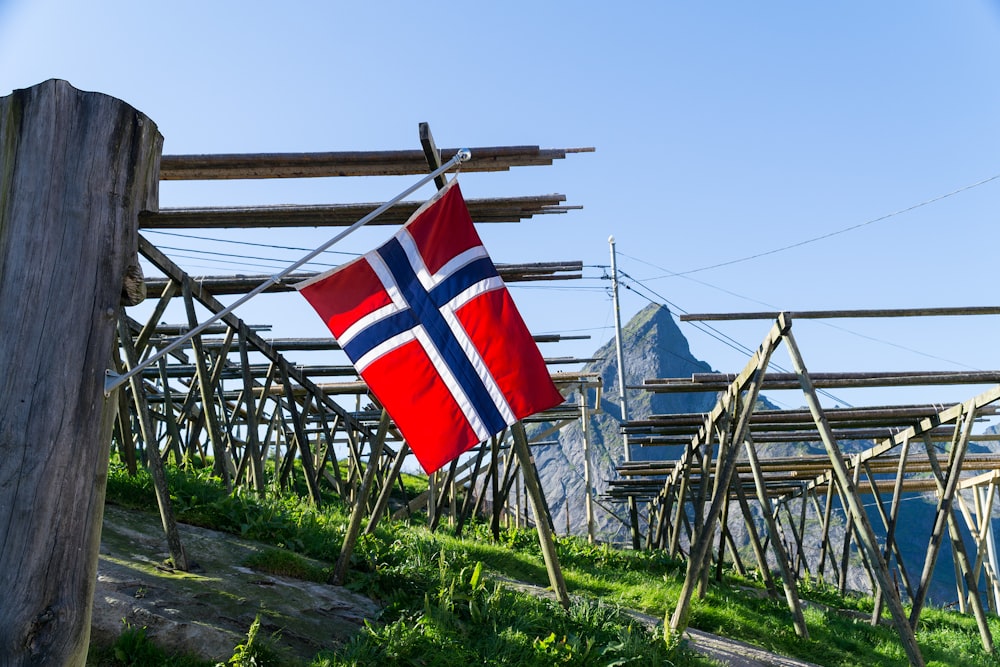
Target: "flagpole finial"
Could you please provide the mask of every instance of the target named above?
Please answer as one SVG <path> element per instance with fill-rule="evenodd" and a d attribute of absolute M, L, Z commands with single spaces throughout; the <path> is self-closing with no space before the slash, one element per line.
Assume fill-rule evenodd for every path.
<path fill-rule="evenodd" d="M 611 234 L 608 238 L 609 245 L 610 244 L 615 244 L 615 237 L 612 235 Z"/>
<path fill-rule="evenodd" d="M 471 151 L 467 148 L 462 148 L 456 154 L 457 159 L 458 157 L 459 162 L 465 162 L 471 159 L 472 155 Z"/>

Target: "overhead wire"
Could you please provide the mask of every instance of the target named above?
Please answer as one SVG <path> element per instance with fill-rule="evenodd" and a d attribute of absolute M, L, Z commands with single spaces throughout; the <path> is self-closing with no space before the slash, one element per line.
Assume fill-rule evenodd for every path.
<path fill-rule="evenodd" d="M 868 226 L 912 211 L 972 189 L 987 184 L 1000 178 L 1000 173 L 979 181 L 899 210 L 851 226 L 770 250 L 739 258 L 672 274 L 671 275 L 683 276 L 713 269 L 745 262 L 786 251 L 823 240 Z"/>
<path fill-rule="evenodd" d="M 864 334 L 830 322 L 821 320 L 820 324 L 860 338 L 892 347 L 920 356 L 972 370 L 982 370 L 982 369 L 960 362 L 913 348 L 888 340 Z M 704 286 L 752 303 L 757 304 L 776 311 L 782 310 L 782 308 L 732 291 L 704 281 L 693 278 L 689 276 L 671 272 L 665 268 L 644 260 L 619 252 L 619 255 L 661 271 L 666 271 L 668 275 L 677 276 Z M 658 279 L 657 277 L 642 279 L 647 282 Z"/>
<path fill-rule="evenodd" d="M 742 343 L 713 327 L 702 322 L 687 322 L 694 328 L 739 352 L 751 357 L 755 351 Z M 688 314 L 684 309 L 671 302 L 651 288 L 619 269 L 619 273 L 646 291 L 660 299 L 661 303 L 670 310 L 671 305 L 679 313 Z M 853 407 L 849 402 L 823 389 L 817 389 L 817 392 L 847 407 Z M 772 360 L 770 364 L 782 372 L 792 372 Z M 628 289 L 654 303 L 659 303 L 648 296 L 640 293 L 629 286 Z"/>
<path fill-rule="evenodd" d="M 163 230 L 157 229 L 151 229 L 147 230 L 143 230 L 143 233 L 152 233 L 170 236 L 179 237 L 212 242 L 275 249 L 288 250 L 300 252 L 310 252 L 315 249 L 307 247 L 285 246 L 228 239 L 223 239 Z M 358 257 L 361 253 L 333 250 L 328 249 L 323 251 L 323 254 L 331 254 L 342 255 L 352 257 Z"/>
<path fill-rule="evenodd" d="M 169 250 L 185 252 L 192 252 L 201 255 L 208 255 L 226 257 L 233 257 L 241 259 L 254 260 L 269 262 L 279 262 L 282 260 L 269 257 L 264 257 L 245 255 L 239 255 L 228 253 L 214 251 L 186 248 L 167 246 L 157 246 L 162 250 Z M 331 268 L 338 265 L 312 261 L 307 263 L 309 265 L 314 265 L 326 268 Z M 218 260 L 223 262 L 227 262 L 231 260 Z"/>

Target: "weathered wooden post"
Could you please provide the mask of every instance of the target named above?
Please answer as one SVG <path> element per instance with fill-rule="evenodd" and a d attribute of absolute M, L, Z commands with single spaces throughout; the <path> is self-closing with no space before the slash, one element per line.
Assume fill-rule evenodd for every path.
<path fill-rule="evenodd" d="M 65 81 L 51 80 L 0 99 L 0 601 L 0 655 L 6 665 L 84 665 L 88 647 L 112 427 L 118 402 L 116 395 L 105 397 L 105 372 L 111 360 L 125 271 L 136 255 L 138 212 L 156 207 L 161 135 L 149 119 L 118 99 L 77 90 Z"/>

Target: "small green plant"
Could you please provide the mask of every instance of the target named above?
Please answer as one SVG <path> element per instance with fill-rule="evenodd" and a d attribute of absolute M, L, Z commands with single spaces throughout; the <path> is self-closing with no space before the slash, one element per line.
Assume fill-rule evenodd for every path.
<path fill-rule="evenodd" d="M 147 637 L 145 627 L 134 627 L 123 619 L 125 628 L 113 646 L 113 654 L 116 661 L 120 664 L 127 667 L 139 667 L 163 662 L 166 656 L 165 652 Z"/>
<path fill-rule="evenodd" d="M 233 655 L 226 664 L 217 667 L 279 667 L 283 664 L 275 647 L 277 635 L 273 635 L 269 638 L 260 637 L 261 619 L 258 614 L 248 630 L 246 641 L 236 646 Z"/>
<path fill-rule="evenodd" d="M 98 667 L 211 667 L 210 663 L 185 655 L 172 655 L 152 641 L 148 636 L 145 627 L 135 627 L 123 618 L 124 629 L 111 646 L 90 653 L 87 664 Z"/>

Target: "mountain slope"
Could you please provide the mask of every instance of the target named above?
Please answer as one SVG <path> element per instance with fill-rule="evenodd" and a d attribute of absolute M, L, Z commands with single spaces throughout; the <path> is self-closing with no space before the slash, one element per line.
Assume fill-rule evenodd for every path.
<path fill-rule="evenodd" d="M 653 304 L 636 314 L 623 328 L 626 386 L 640 385 L 644 379 L 662 377 L 689 377 L 692 373 L 711 372 L 711 367 L 691 354 L 687 341 L 666 308 Z M 535 447 L 533 452 L 555 525 L 561 534 L 569 523 L 571 533 L 586 534 L 583 428 L 578 421 L 561 430 L 555 443 Z M 589 421 L 592 472 L 596 497 L 606 492 L 608 480 L 618 478 L 614 467 L 625 459 L 620 429 L 621 416 L 615 342 L 613 338 L 592 355 L 600 361 L 589 363 L 583 370 L 599 374 L 603 384 L 600 400 L 600 412 L 591 415 Z M 709 393 L 653 394 L 633 389 L 629 391 L 629 418 L 636 419 L 655 414 L 698 412 L 707 410 L 714 404 L 715 396 Z M 629 533 L 608 508 L 623 516 L 622 508 L 615 508 L 602 501 L 605 508 L 599 507 L 594 511 L 599 539 L 619 542 L 624 541 Z M 632 447 L 632 460 L 656 460 L 675 456 L 667 447 Z M 596 396 L 592 389 L 587 397 L 587 405 L 593 409 Z M 572 401 L 579 401 L 579 391 L 568 397 Z M 535 427 L 529 434 L 540 432 L 543 427 Z"/>

